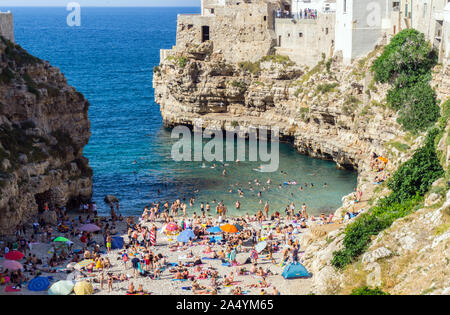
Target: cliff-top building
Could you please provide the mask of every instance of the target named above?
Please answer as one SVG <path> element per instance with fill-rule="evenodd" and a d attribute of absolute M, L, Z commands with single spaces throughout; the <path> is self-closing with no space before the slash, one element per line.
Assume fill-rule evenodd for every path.
<path fill-rule="evenodd" d="M 184 51 L 188 45 L 197 45 L 209 40 L 213 45 L 213 49 L 222 53 L 228 62 L 256 61 L 273 51 L 279 54 L 288 56 L 299 65 L 313 66 L 324 58 L 329 58 L 335 55 L 341 56 L 344 63 L 349 63 L 366 55 L 378 45 L 387 43 L 389 39 L 403 29 L 411 27 L 423 32 L 439 52 L 441 59 L 448 54 L 448 27 L 445 21 L 445 7 L 450 0 L 373 0 L 369 1 L 355 0 L 202 0 L 201 14 L 179 15 L 175 51 Z M 167 50 L 163 50 L 161 56 L 163 60 L 167 55 Z"/>
<path fill-rule="evenodd" d="M 0 35 L 4 37 L 9 40 L 14 42 L 14 33 L 13 20 L 13 16 L 11 12 L 10 11 L 6 12 L 4 12 L 0 11 Z"/>

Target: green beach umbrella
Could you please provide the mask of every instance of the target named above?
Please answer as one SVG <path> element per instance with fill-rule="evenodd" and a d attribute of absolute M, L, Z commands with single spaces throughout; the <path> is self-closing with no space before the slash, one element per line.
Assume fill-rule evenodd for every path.
<path fill-rule="evenodd" d="M 66 238 L 62 237 L 58 237 L 52 242 L 70 242 L 70 240 Z"/>
<path fill-rule="evenodd" d="M 74 287 L 74 283 L 72 281 L 66 280 L 61 280 L 63 281 L 59 281 L 53 284 L 48 291 L 48 294 L 51 295 L 68 295 L 72 292 Z"/>

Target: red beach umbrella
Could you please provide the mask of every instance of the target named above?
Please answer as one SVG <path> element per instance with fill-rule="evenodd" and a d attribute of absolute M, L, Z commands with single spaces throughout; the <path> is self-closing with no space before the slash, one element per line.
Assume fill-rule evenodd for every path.
<path fill-rule="evenodd" d="M 6 259 L 14 261 L 22 259 L 24 256 L 25 255 L 21 252 L 16 250 L 13 250 L 6 254 L 5 257 Z"/>
<path fill-rule="evenodd" d="M 173 232 L 177 230 L 178 230 L 178 228 L 177 224 L 176 224 L 172 222 L 171 222 L 169 223 L 168 223 L 165 229 L 167 231 Z"/>

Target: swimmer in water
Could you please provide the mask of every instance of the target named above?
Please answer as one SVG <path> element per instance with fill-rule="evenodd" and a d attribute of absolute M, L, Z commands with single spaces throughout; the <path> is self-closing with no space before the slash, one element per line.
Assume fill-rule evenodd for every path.
<path fill-rule="evenodd" d="M 224 169 L 222 173 L 223 176 L 226 176 L 226 170 Z"/>

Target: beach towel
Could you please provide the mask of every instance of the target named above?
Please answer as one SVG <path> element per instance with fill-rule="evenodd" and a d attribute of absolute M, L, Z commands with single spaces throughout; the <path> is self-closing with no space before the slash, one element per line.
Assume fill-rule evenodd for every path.
<path fill-rule="evenodd" d="M 19 292 L 22 290 L 20 289 L 14 289 L 13 286 L 6 286 L 5 291 L 6 293 L 11 292 Z"/>
<path fill-rule="evenodd" d="M 223 266 L 231 267 L 231 264 L 228 262 L 224 263 L 222 263 L 222 267 Z"/>
<path fill-rule="evenodd" d="M 207 257 L 203 257 L 202 260 L 220 260 L 220 258 L 213 258 Z"/>
<path fill-rule="evenodd" d="M 171 281 L 186 281 L 189 279 L 171 279 Z"/>

